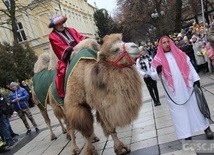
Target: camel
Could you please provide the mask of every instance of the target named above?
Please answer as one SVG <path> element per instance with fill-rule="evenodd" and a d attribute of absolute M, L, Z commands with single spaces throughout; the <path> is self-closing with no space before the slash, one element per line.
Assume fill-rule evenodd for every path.
<path fill-rule="evenodd" d="M 51 126 L 51 122 L 49 116 L 47 112 L 47 104 L 51 106 L 56 117 L 57 118 L 62 129 L 63 134 L 67 133 L 67 139 L 70 139 L 70 135 L 67 132 L 67 130 L 61 120 L 65 120 L 64 121 L 66 125 L 66 118 L 64 112 L 64 107 L 60 106 L 58 102 L 54 97 L 51 90 L 52 84 L 53 81 L 54 83 L 54 77 L 52 81 L 50 74 L 48 74 L 54 72 L 56 71 L 57 59 L 56 55 L 54 53 L 50 47 L 51 50 L 42 54 L 39 56 L 37 61 L 34 66 L 34 71 L 35 75 L 34 76 L 38 73 L 40 73 L 48 71 L 48 72 L 49 73 L 44 75 L 46 79 L 36 82 L 33 77 L 33 85 L 40 83 L 44 86 L 47 79 L 50 79 L 50 82 L 48 85 L 49 88 L 48 88 L 47 92 L 39 89 L 40 92 L 42 92 L 42 95 L 45 96 L 45 100 L 43 104 L 41 104 L 41 100 L 39 100 L 38 95 L 35 90 L 35 86 L 32 87 L 32 96 L 35 103 L 38 107 L 50 131 L 50 136 L 51 140 L 53 140 L 57 139 L 57 138 L 53 131 Z M 81 41 L 79 44 L 74 47 L 74 50 L 71 56 L 72 57 L 80 50 L 86 48 L 97 50 L 98 50 L 100 49 L 100 45 L 93 39 L 88 39 Z M 94 134 L 93 138 L 92 139 L 93 142 L 99 141 L 99 138 Z"/>
<path fill-rule="evenodd" d="M 80 150 L 76 143 L 74 134 L 77 129 L 85 138 L 86 140 L 84 155 L 97 155 L 97 152 L 90 139 L 93 135 L 94 131 L 93 125 L 94 119 L 92 112 L 92 109 L 96 111 L 96 119 L 100 124 L 103 129 L 104 133 L 107 137 L 111 135 L 114 142 L 114 152 L 119 155 L 130 152 L 130 148 L 123 143 L 117 136 L 116 127 L 124 127 L 128 125 L 137 118 L 140 109 L 142 105 L 142 82 L 141 78 L 133 64 L 133 61 L 129 54 L 135 56 L 140 53 L 138 46 L 133 43 L 124 43 L 122 40 L 122 34 L 113 34 L 103 37 L 104 42 L 99 51 L 97 60 L 80 60 L 71 74 L 68 78 L 66 86 L 66 93 L 64 101 L 64 109 L 67 122 L 67 129 L 72 139 L 71 146 L 71 154 L 76 155 L 80 153 Z"/>

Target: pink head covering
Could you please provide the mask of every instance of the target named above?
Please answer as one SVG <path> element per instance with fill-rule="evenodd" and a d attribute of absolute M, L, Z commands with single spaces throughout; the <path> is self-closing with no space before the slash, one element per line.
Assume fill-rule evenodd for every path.
<path fill-rule="evenodd" d="M 161 65 L 162 67 L 162 73 L 165 78 L 166 79 L 169 86 L 169 87 L 173 88 L 172 89 L 174 93 L 174 86 L 172 77 L 168 62 L 164 53 L 164 51 L 162 47 L 162 39 L 164 38 L 168 38 L 169 40 L 171 51 L 170 51 L 175 58 L 175 59 L 183 77 L 185 82 L 187 86 L 188 87 L 189 87 L 188 78 L 190 71 L 190 69 L 187 63 L 187 55 L 179 49 L 169 37 L 165 36 L 164 36 L 160 38 L 158 45 L 157 53 L 153 60 L 152 64 L 153 68 L 157 68 L 157 66 Z"/>

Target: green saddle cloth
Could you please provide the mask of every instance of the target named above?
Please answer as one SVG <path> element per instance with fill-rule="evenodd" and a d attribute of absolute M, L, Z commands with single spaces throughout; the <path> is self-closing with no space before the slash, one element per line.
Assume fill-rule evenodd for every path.
<path fill-rule="evenodd" d="M 68 79 L 72 74 L 74 70 L 76 65 L 78 64 L 81 59 L 90 59 L 97 60 L 97 51 L 89 49 L 83 49 L 79 51 L 72 59 L 67 68 L 65 80 L 65 85 L 64 83 L 65 89 L 67 84 Z M 59 96 L 58 95 L 56 88 L 55 82 L 54 81 L 52 88 L 52 93 L 54 97 L 58 102 L 59 103 L 61 103 L 61 100 Z"/>
<path fill-rule="evenodd" d="M 62 99 L 59 97 L 57 91 L 55 83 L 56 71 L 57 70 L 48 70 L 46 69 L 38 73 L 34 74 L 33 78 L 33 82 L 34 90 L 36 94 L 38 99 L 45 109 L 47 105 L 47 94 L 49 89 L 51 89 L 53 96 L 58 103 L 61 103 Z M 68 67 L 67 68 L 66 74 L 65 87 L 66 87 L 67 82 L 70 75 L 72 75 L 72 73 L 75 68 L 75 67 L 81 59 L 91 59 L 96 60 L 97 58 L 97 51 L 96 51 L 89 49 L 82 49 L 84 50 L 80 50 L 72 59 Z M 61 105 L 63 104 L 59 104 Z"/>
<path fill-rule="evenodd" d="M 38 99 L 43 106 L 45 108 L 46 108 L 47 102 L 47 93 L 49 89 L 55 78 L 56 74 L 56 70 L 48 70 L 46 69 L 38 73 L 34 74 L 33 79 L 32 77 L 33 82 L 34 90 L 36 94 Z"/>

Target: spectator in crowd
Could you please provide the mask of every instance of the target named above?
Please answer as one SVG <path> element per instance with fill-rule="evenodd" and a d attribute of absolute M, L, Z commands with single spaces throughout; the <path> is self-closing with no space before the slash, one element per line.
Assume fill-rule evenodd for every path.
<path fill-rule="evenodd" d="M 143 50 L 140 54 L 140 56 L 136 61 L 136 67 L 140 74 L 143 78 L 148 90 L 149 90 L 150 95 L 153 100 L 154 104 L 154 106 L 157 106 L 161 105 L 159 98 L 159 94 L 157 86 L 157 82 L 151 78 L 150 74 L 155 70 L 152 70 L 151 66 L 152 58 L 148 53 L 147 55 L 147 52 Z"/>
<path fill-rule="evenodd" d="M 147 54 L 153 58 L 155 55 L 155 53 L 153 45 L 151 42 L 148 42 L 148 44 L 146 48 Z"/>
<path fill-rule="evenodd" d="M 174 38 L 173 39 L 173 40 L 176 46 L 179 47 L 179 42 L 177 38 L 178 37 Z"/>
<path fill-rule="evenodd" d="M 213 21 L 210 25 L 209 31 L 208 35 L 207 40 L 210 44 L 213 50 L 214 50 L 214 23 Z"/>
<path fill-rule="evenodd" d="M 207 71 L 208 73 L 208 69 L 207 62 L 205 60 L 205 58 L 201 51 L 202 51 L 203 42 L 199 40 L 199 38 L 195 35 L 193 35 L 191 39 L 192 40 L 192 44 L 195 57 L 196 63 L 198 70 L 199 71 L 203 70 L 205 74 Z"/>
<path fill-rule="evenodd" d="M 13 111 L 12 107 L 11 109 L 11 104 L 10 106 L 8 102 L 7 104 L 7 101 L 4 95 L 0 92 L 0 101 L 1 99 L 0 103 L 0 107 L 2 107 L 2 111 L 4 111 L 4 112 L 7 116 L 6 121 L 7 121 L 9 125 L 9 130 L 12 138 L 13 137 L 19 136 L 19 134 L 15 133 L 12 129 L 11 124 L 10 126 L 10 122 L 8 118 L 8 114 L 10 116 Z"/>
<path fill-rule="evenodd" d="M 32 93 L 31 89 L 28 84 L 27 82 L 23 81 L 22 80 L 21 87 L 23 88 L 27 91 L 29 95 L 28 102 L 30 108 L 35 106 L 35 104 L 32 97 Z"/>
<path fill-rule="evenodd" d="M 214 51 L 210 43 L 210 42 L 207 41 L 206 46 L 206 48 L 207 54 L 209 58 L 210 64 L 207 64 L 211 66 L 209 66 L 210 68 L 209 69 L 210 73 L 213 73 L 214 71 Z"/>
<path fill-rule="evenodd" d="M 14 104 L 14 109 L 18 114 L 19 118 L 20 117 L 24 124 L 27 129 L 26 135 L 27 134 L 31 133 L 31 130 L 26 118 L 26 116 L 27 116 L 29 120 L 30 120 L 36 131 L 40 131 L 39 130 L 36 124 L 31 112 L 30 112 L 28 103 L 27 103 L 29 95 L 25 89 L 21 87 L 15 82 L 11 82 L 10 85 L 11 90 L 12 88 L 12 92 L 10 94 L 10 103 L 13 104 Z"/>
<path fill-rule="evenodd" d="M 60 16 L 59 14 L 55 14 L 50 20 L 50 23 L 48 27 L 53 29 L 49 36 L 49 40 L 51 44 L 52 48 L 58 59 L 57 72 L 56 78 L 55 81 L 57 91 L 59 96 L 62 100 L 61 99 L 61 104 L 63 104 L 63 100 L 65 95 L 64 87 L 64 83 L 65 73 L 69 59 L 74 47 L 75 46 L 81 41 L 84 39 L 86 39 L 86 37 L 82 35 L 73 28 L 69 27 L 64 27 L 63 23 L 64 24 L 66 22 L 67 18 L 66 16 Z"/>
<path fill-rule="evenodd" d="M 5 153 L 9 151 L 11 150 L 5 146 L 4 143 L 5 142 L 0 142 L 0 153 Z"/>
<path fill-rule="evenodd" d="M 193 26 L 190 26 L 188 30 L 187 31 L 187 36 L 188 40 L 190 40 L 192 36 L 193 30 Z"/>
<path fill-rule="evenodd" d="M 184 46 L 180 49 L 188 55 L 193 66 L 196 70 L 198 73 L 198 69 L 196 63 L 194 52 L 192 45 L 187 37 L 186 35 L 183 40 L 184 40 Z"/>
<path fill-rule="evenodd" d="M 208 56 L 209 56 L 211 63 L 211 72 L 213 72 L 214 66 L 214 23 L 213 21 L 210 25 L 210 27 L 208 33 L 207 40 L 208 42 L 206 47 L 207 47 Z"/>
<path fill-rule="evenodd" d="M 31 89 L 28 84 L 27 82 L 23 81 L 21 83 L 21 87 L 22 87 L 27 91 L 29 95 L 28 102 L 30 108 L 35 106 L 35 104 L 32 98 L 32 93 Z"/>
<path fill-rule="evenodd" d="M 177 47 L 181 49 L 183 45 L 184 47 L 185 43 L 186 42 L 184 42 L 182 33 L 179 33 L 177 37 L 178 43 L 177 42 Z"/>
<path fill-rule="evenodd" d="M 0 134 L 2 138 L 2 140 L 4 140 L 5 141 L 7 146 L 11 146 L 18 140 L 13 138 L 14 137 L 19 135 L 15 133 L 14 133 L 11 127 L 8 117 L 9 111 L 9 107 L 5 98 L 1 92 L 0 93 Z"/>
<path fill-rule="evenodd" d="M 157 53 L 152 62 L 152 67 L 158 72 L 153 72 L 152 78 L 157 80 L 161 78 L 163 82 L 163 85 L 166 91 L 165 92 L 172 119 L 174 126 L 175 131 L 178 139 L 184 139 L 189 140 L 195 132 L 199 131 L 204 130 L 207 138 L 209 139 L 213 138 L 213 132 L 211 131 L 209 122 L 200 111 L 197 102 L 195 94 L 193 91 L 194 84 L 200 87 L 200 78 L 192 65 L 188 56 L 184 52 L 177 48 L 171 39 L 166 36 L 162 36 L 159 41 Z"/>

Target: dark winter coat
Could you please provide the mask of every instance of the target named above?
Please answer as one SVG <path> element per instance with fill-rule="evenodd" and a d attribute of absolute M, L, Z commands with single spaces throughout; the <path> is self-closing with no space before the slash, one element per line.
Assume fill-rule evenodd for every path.
<path fill-rule="evenodd" d="M 2 114 L 8 115 L 10 110 L 10 109 L 5 98 L 1 92 L 0 95 L 0 116 L 1 118 Z"/>

